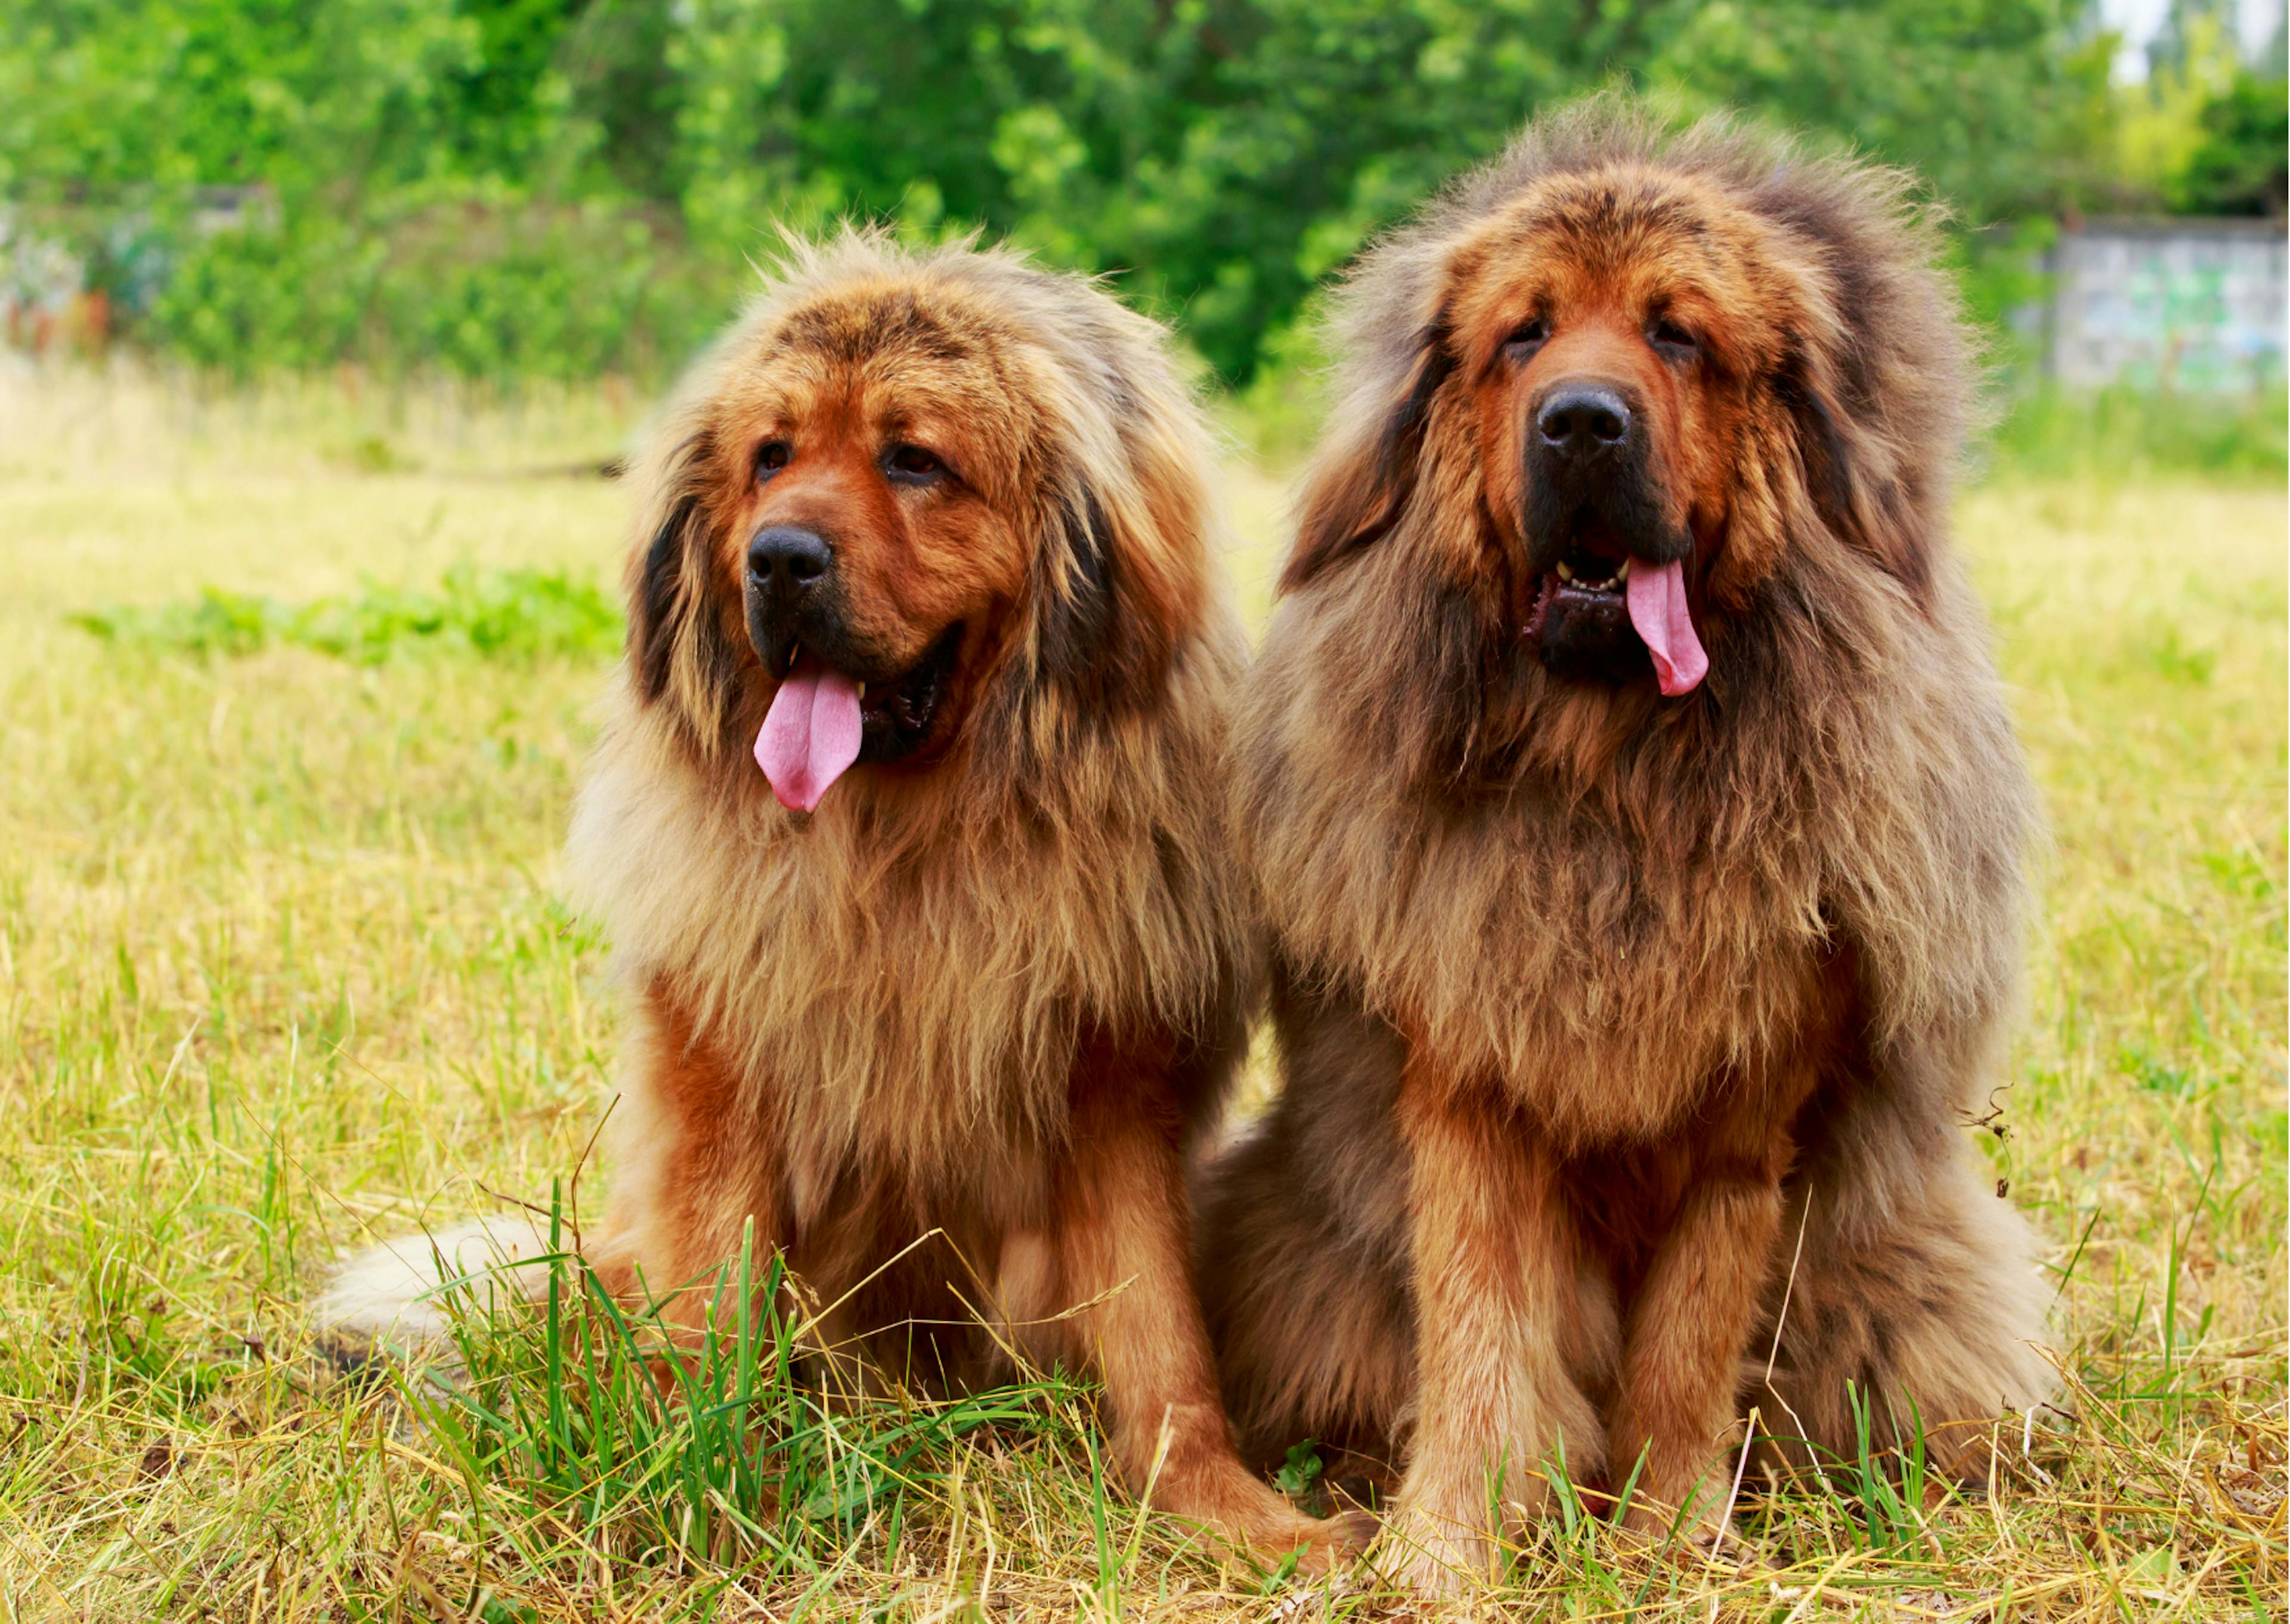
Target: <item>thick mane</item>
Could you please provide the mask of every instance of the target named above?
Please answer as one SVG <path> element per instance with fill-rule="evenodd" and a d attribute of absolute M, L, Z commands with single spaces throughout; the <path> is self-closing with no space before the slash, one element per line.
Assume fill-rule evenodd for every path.
<path fill-rule="evenodd" d="M 1208 548 L 1223 534 L 1207 477 L 1214 450 L 1159 328 L 1080 278 L 1040 270 L 1016 251 L 962 243 L 915 250 L 878 231 L 847 230 L 821 243 L 791 236 L 747 312 L 689 372 L 654 431 L 639 474 L 648 495 L 629 564 L 629 652 L 643 701 L 663 703 L 702 752 L 742 756 L 762 716 L 759 685 L 743 680 L 736 585 L 710 578 L 711 491 L 726 477 L 717 408 L 739 374 L 761 364 L 787 329 L 853 291 L 904 290 L 911 299 L 954 305 L 986 336 L 1022 442 L 1011 450 L 1015 485 L 997 492 L 1037 540 L 1035 580 L 971 748 L 957 764 L 977 796 L 1016 794 L 1059 767 L 1058 748 L 1069 734 L 1155 700 L 1179 645 L 1225 617 L 1213 597 Z"/>
<path fill-rule="evenodd" d="M 1253 973 L 1222 828 L 1226 697 L 1244 655 L 1237 624 L 1211 579 L 1210 449 L 1157 329 L 1084 283 L 1037 270 L 1011 252 L 904 250 L 878 236 L 852 233 L 821 246 L 795 244 L 749 317 L 699 369 L 660 433 L 630 572 L 630 654 L 576 811 L 566 860 L 578 900 L 611 927 L 623 978 L 637 988 L 664 982 L 709 1039 L 750 1078 L 769 1077 L 824 1165 L 850 1156 L 928 1167 L 981 1126 L 1053 1138 L 1077 1045 L 1093 1030 L 1212 1030 Z M 868 284 L 905 284 L 929 296 L 973 299 L 1002 364 L 1021 374 L 1033 436 L 1016 453 L 1017 488 L 996 494 L 1035 537 L 1034 579 L 961 740 L 943 764 L 886 784 L 856 772 L 809 816 L 781 810 L 747 754 L 763 708 L 751 661 L 727 689 L 708 644 L 741 635 L 685 532 L 709 522 L 692 463 L 710 446 L 709 404 L 790 313 L 829 293 Z"/>
<path fill-rule="evenodd" d="M 1037 795 L 973 805 L 955 781 L 896 802 L 852 797 L 799 830 L 773 804 L 705 780 L 646 710 L 621 700 L 577 807 L 566 858 L 581 901 L 611 926 L 623 979 L 638 986 L 665 977 L 696 1021 L 746 1076 L 774 1078 L 804 1133 L 843 1136 L 818 1147 L 823 1158 L 880 1156 L 925 1169 L 989 1128 L 1054 1137 L 1077 1044 L 1091 1025 L 1125 1032 L 1155 1022 L 1207 1031 L 1251 976 L 1237 882 L 1227 868 L 1215 774 L 1223 743 L 1221 711 L 1238 660 L 1231 640 L 1199 638 L 1181 655 L 1165 708 L 1068 742 L 1061 772 Z"/>
<path fill-rule="evenodd" d="M 1457 239 L 1509 201 L 1554 176 L 1653 170 L 1710 184 L 1781 232 L 1820 304 L 1796 339 L 1796 364 L 1769 386 L 1802 419 L 1796 449 L 1807 498 L 1827 524 L 1918 589 L 1927 577 L 1926 539 L 1944 525 L 1952 475 L 1961 452 L 1974 352 L 1949 284 L 1933 268 L 1938 250 L 1932 211 L 1918 206 L 1910 175 L 1806 149 L 1790 139 L 1720 116 L 1669 131 L 1625 98 L 1598 95 L 1535 121 L 1494 161 L 1459 178 L 1360 260 L 1333 299 L 1329 348 L 1341 356 L 1329 428 L 1306 484 L 1302 531 L 1285 580 L 1299 586 L 1339 556 L 1363 527 L 1396 522 L 1389 469 L 1410 492 L 1420 483 L 1394 443 L 1409 435 L 1420 442 L 1431 404 L 1423 386 L 1445 381 L 1444 286 Z"/>
<path fill-rule="evenodd" d="M 1369 256 L 1344 291 L 1337 316 L 1347 356 L 1331 437 L 1306 489 L 1297 562 L 1257 676 L 1239 706 L 1236 829 L 1281 951 L 1308 974 L 1354 985 L 1457 1062 L 1515 1078 L 1562 1132 L 1582 1100 L 1602 1122 L 1629 1121 L 1635 1088 L 1684 1057 L 1708 1072 L 1752 1060 L 1786 1037 L 1808 950 L 1851 950 L 1883 1044 L 1909 1031 L 1953 1033 L 1975 1047 L 2014 995 L 2032 800 L 1974 603 L 1945 534 L 1967 348 L 1902 180 L 1718 121 L 1669 136 L 1605 99 L 1533 124 L 1500 161 L 1463 180 Z M 1460 387 L 1420 405 L 1454 241 L 1523 188 L 1552 175 L 1628 168 L 1686 174 L 1778 228 L 1800 282 L 1822 294 L 1733 467 L 1734 524 L 1771 529 L 1774 565 L 1703 628 L 1710 673 L 1685 700 L 1550 677 L 1485 581 L 1458 574 L 1484 527 Z M 1421 468 L 1356 544 L 1362 516 L 1392 495 L 1360 472 L 1387 467 L 1393 426 L 1429 414 Z M 1674 1105 L 1650 1080 L 1639 1092 L 1646 1132 Z"/>
<path fill-rule="evenodd" d="M 1235 1418 L 1263 1459 L 1305 1435 L 1404 1460 L 1399 1526 L 1451 1564 L 1442 1528 L 1505 1533 L 1534 1500 L 1490 1515 L 1485 1473 L 1539 1455 L 1634 1484 L 1633 1522 L 1723 1530 L 1741 1446 L 1790 1462 L 1833 1462 L 1909 1436 L 1943 1473 L 1976 1481 L 1998 1415 L 2035 1407 L 2054 1387 L 2030 1237 L 1962 1128 L 1987 1105 L 2017 987 L 2035 804 L 1974 597 L 1947 544 L 1948 493 L 1968 350 L 1902 180 L 1718 121 L 1671 135 L 1610 98 L 1550 116 L 1365 259 L 1342 298 L 1339 412 L 1305 496 L 1284 596 L 1234 719 L 1233 828 L 1269 935 L 1285 1085 L 1273 1110 L 1205 1179 L 1203 1292 Z M 1681 595 L 1708 671 L 1674 681 Z M 1680 511 L 1676 528 L 1616 520 L 1620 498 Z"/>
<path fill-rule="evenodd" d="M 1629 1084 L 1692 1054 L 1703 1072 L 1751 1060 L 1784 1036 L 1806 949 L 1855 944 L 1883 1040 L 1909 1029 L 1987 1030 L 2012 999 L 2024 895 L 2019 860 L 2033 823 L 2033 804 L 1968 594 L 1951 571 L 1941 584 L 1938 628 L 1899 597 L 1845 576 L 1777 580 L 1760 611 L 1768 636 L 1711 644 L 1713 670 L 1733 661 L 1726 706 L 1673 718 L 1606 694 L 1545 693 L 1529 748 L 1500 780 L 1460 782 L 1410 770 L 1437 646 L 1413 641 L 1430 612 L 1404 548 L 1389 547 L 1285 606 L 1237 721 L 1236 834 L 1280 948 L 1305 974 L 1358 984 L 1374 1008 L 1421 1024 L 1436 1047 L 1463 1063 L 1523 1081 L 1562 1129 L 1572 1100 L 1597 1100 L 1601 1121 L 1628 1116 Z"/>

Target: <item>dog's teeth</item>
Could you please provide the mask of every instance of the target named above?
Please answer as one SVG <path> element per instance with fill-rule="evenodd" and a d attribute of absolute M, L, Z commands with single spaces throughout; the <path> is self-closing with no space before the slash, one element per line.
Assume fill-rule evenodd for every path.
<path fill-rule="evenodd" d="M 1631 560 L 1626 558 L 1622 562 L 1613 579 L 1616 583 L 1626 582 L 1629 574 Z"/>
<path fill-rule="evenodd" d="M 1557 562 L 1556 569 L 1560 579 L 1570 582 L 1575 580 L 1574 572 L 1563 559 Z"/>
<path fill-rule="evenodd" d="M 858 697 L 863 701 L 868 691 L 869 684 L 863 681 L 858 684 Z"/>

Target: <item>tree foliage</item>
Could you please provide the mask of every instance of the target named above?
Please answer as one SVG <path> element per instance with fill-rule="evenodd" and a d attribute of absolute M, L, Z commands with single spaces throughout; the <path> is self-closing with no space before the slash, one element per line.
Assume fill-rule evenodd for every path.
<path fill-rule="evenodd" d="M 0 190 L 27 219 L 73 221 L 90 238 L 128 220 L 163 243 L 165 270 L 142 305 L 152 335 L 203 361 L 237 364 L 409 358 L 478 373 L 669 364 L 724 316 L 773 225 L 866 215 L 932 236 L 978 227 L 1016 236 L 1056 263 L 1122 275 L 1124 289 L 1183 321 L 1191 341 L 1224 377 L 1244 380 L 1325 276 L 1445 175 L 1493 151 L 1535 107 L 1602 84 L 1645 89 L 1680 116 L 1727 105 L 1918 169 L 1969 227 L 2073 201 L 2086 191 L 2108 51 L 2078 0 L 0 0 Z M 196 229 L 196 188 L 260 183 L 276 201 L 275 220 L 223 233 Z"/>

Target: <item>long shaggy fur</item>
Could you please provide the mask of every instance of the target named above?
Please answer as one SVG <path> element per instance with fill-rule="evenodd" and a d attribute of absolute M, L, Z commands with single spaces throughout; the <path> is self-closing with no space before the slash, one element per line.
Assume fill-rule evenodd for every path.
<path fill-rule="evenodd" d="M 1395 1102 L 1413 1053 L 1496 1135 L 1530 1139 L 1570 1171 L 1579 1289 L 1568 1296 L 1563 1356 L 1593 1408 L 1613 1409 L 1632 1305 L 1655 1247 L 1629 1215 L 1681 1199 L 1676 1168 L 1774 1074 L 1817 1065 L 1806 1105 L 1779 1125 L 1789 1153 L 1777 1247 L 1750 1260 L 1765 1322 L 1748 1337 L 1735 1411 L 1760 1404 L 1764 1430 L 1849 1458 L 1855 1447 L 1848 1385 L 1889 1425 L 1969 1422 L 2035 1403 L 2051 1388 L 2030 1234 L 1978 1175 L 1962 1127 L 1988 1110 L 2000 1043 L 2015 1007 L 2036 807 L 1976 605 L 1947 540 L 1949 488 L 1969 380 L 1966 342 L 1901 179 L 1717 122 L 1666 136 L 1624 104 L 1602 100 L 1541 121 L 1365 259 L 1340 299 L 1338 411 L 1308 484 L 1287 590 L 1236 720 L 1235 831 L 1276 948 L 1285 1093 L 1208 1182 L 1203 1292 L 1245 1444 L 1263 1456 L 1309 1436 L 1392 1456 L 1414 1421 L 1416 1300 L 1429 1259 L 1410 1256 L 1408 1212 L 1465 1170 L 1411 1164 Z M 1697 452 L 1724 539 L 1697 608 L 1710 674 L 1688 698 L 1551 677 L 1523 645 L 1498 520 L 1505 498 L 1482 450 L 1469 298 L 1517 232 L 1572 220 L 1574 261 L 1621 277 L 1663 252 L 1661 220 L 1687 220 L 1724 294 Z M 1573 1468 L 1603 1454 L 1597 1430 L 1563 1439 Z M 1938 1445 L 1958 1465 L 1979 1438 L 1954 1429 Z"/>
<path fill-rule="evenodd" d="M 610 1141 L 615 1178 L 607 1215 L 582 1249 L 616 1290 L 669 1297 L 735 1253 L 749 1220 L 831 1312 L 827 1334 L 857 1339 L 925 1386 L 989 1377 L 1013 1348 L 1099 1371 L 1115 1412 L 1114 1462 L 1160 1505 L 1273 1550 L 1323 1536 L 1235 1458 L 1188 1277 L 1181 1154 L 1229 1081 L 1257 972 L 1224 828 L 1221 767 L 1241 639 L 1211 572 L 1210 442 L 1158 329 L 1087 283 L 967 245 L 914 252 L 872 234 L 795 244 L 752 310 L 696 372 L 661 427 L 629 573 L 629 650 L 571 828 L 566 863 L 578 900 L 609 927 L 631 1015 Z M 814 501 L 869 635 L 917 649 L 958 636 L 951 724 L 929 761 L 850 771 L 808 814 L 779 804 L 749 752 L 776 686 L 744 630 L 741 580 L 748 535 L 773 511 L 757 448 L 777 436 L 797 443 L 790 473 L 844 481 Z M 927 500 L 885 484 L 883 444 L 924 432 L 960 478 Z M 695 1318 L 703 1291 L 670 1311 Z"/>
<path fill-rule="evenodd" d="M 871 282 L 915 285 L 1000 337 L 1018 446 L 1002 449 L 1008 500 L 1035 534 L 1036 595 L 1011 628 L 965 748 L 923 780 L 886 783 L 853 774 L 816 815 L 780 808 L 746 755 L 764 708 L 753 683 L 735 695 L 706 680 L 705 610 L 693 612 L 669 665 L 693 676 L 653 701 L 617 694 L 574 814 L 565 865 L 579 901 L 611 926 L 622 982 L 636 988 L 669 976 L 691 1023 L 768 1097 L 791 1144 L 791 1184 L 823 1193 L 846 1167 L 875 1165 L 1006 1188 L 981 1147 L 1053 1141 L 1065 1131 L 1066 1089 L 1086 1025 L 1128 1031 L 1157 1024 L 1229 1041 L 1251 956 L 1228 859 L 1217 772 L 1241 643 L 1230 610 L 1212 590 L 1208 440 L 1156 327 L 1082 282 L 1037 271 L 1015 255 L 957 250 L 910 257 L 880 236 L 849 235 L 822 246 L 794 242 L 779 277 L 698 373 L 657 436 L 665 451 L 644 534 L 676 528 L 689 492 L 714 472 L 693 460 L 730 436 L 719 419 L 733 376 L 769 351 L 790 311 L 813 310 Z M 1076 620 L 1159 647 L 1117 702 L 1075 692 L 1055 645 Z M 1112 590 L 1067 531 L 1070 513 L 1094 508 L 1118 571 L 1147 581 L 1162 603 L 1088 602 Z M 675 596 L 705 599 L 705 567 Z M 631 594 L 650 592 L 639 548 Z M 1173 625 L 1124 626 L 1157 612 Z M 631 631 L 640 648 L 658 621 Z"/>

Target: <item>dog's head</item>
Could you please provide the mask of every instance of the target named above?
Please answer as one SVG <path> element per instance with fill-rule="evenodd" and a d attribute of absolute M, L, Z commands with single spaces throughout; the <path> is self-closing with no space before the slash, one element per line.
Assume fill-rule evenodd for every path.
<path fill-rule="evenodd" d="M 1600 102 L 1531 128 L 1505 159 L 1469 180 L 1365 263 L 1349 292 L 1350 394 L 1335 442 L 1316 469 L 1285 585 L 1294 590 L 1383 536 L 1406 529 L 1430 564 L 1471 588 L 1559 681 L 1693 692 L 1708 667 L 1701 638 L 1744 610 L 1797 550 L 1840 545 L 1917 596 L 1928 588 L 1927 538 L 1954 449 L 1964 347 L 1894 177 L 1838 162 L 1804 161 L 1786 145 L 1717 124 L 1666 139 L 1618 103 Z"/>
<path fill-rule="evenodd" d="M 1203 613 L 1205 439 L 1156 327 L 1085 282 L 1035 269 L 1013 255 L 957 248 L 912 253 L 876 235 L 851 234 L 822 246 L 797 245 L 753 313 L 703 368 L 654 470 L 654 507 L 630 571 L 629 660 L 638 700 L 667 716 L 693 751 L 765 774 L 783 804 L 808 812 L 850 767 L 882 788 L 962 763 L 1011 772 L 1064 729 L 1096 726 L 1157 700 L 1173 652 Z"/>

